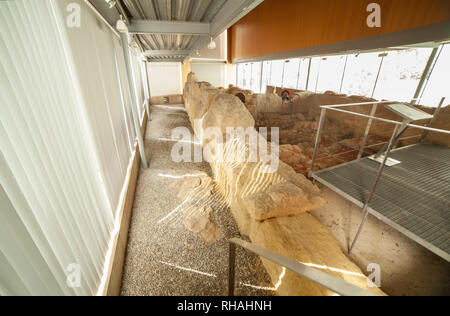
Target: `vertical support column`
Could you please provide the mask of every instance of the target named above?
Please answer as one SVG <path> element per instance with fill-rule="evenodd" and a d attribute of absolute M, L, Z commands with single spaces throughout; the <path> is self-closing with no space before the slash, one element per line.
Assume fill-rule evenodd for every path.
<path fill-rule="evenodd" d="M 345 76 L 347 65 L 348 59 L 348 55 L 346 55 L 345 60 L 343 72 L 340 85 L 339 93 L 341 94 L 342 92 L 343 83 L 345 78 Z"/>
<path fill-rule="evenodd" d="M 326 60 L 326 58 L 321 58 L 319 61 L 319 63 L 317 75 L 316 79 L 314 92 L 317 93 L 317 89 L 320 76 L 320 73 L 322 61 Z"/>
<path fill-rule="evenodd" d="M 309 86 L 310 72 L 312 60 L 312 58 L 309 58 L 308 69 L 306 84 L 306 91 L 310 91 L 308 90 Z"/>
<path fill-rule="evenodd" d="M 371 127 L 371 126 L 373 122 L 373 118 L 371 118 L 368 121 L 365 132 L 360 148 L 357 159 L 360 160 L 364 151 L 364 150 L 367 140 Z M 372 109 L 370 115 L 372 117 L 374 117 L 375 116 L 378 104 L 376 104 L 376 103 L 372 105 Z"/>
<path fill-rule="evenodd" d="M 252 90 L 253 82 L 254 78 L 253 77 L 253 63 L 251 63 L 250 66 L 250 76 L 249 89 L 247 90 Z"/>
<path fill-rule="evenodd" d="M 148 71 L 148 61 L 146 60 L 144 61 L 145 73 L 145 77 L 147 89 L 148 95 L 148 99 L 146 103 L 147 118 L 149 122 L 150 120 L 150 112 L 149 107 L 151 104 L 151 93 L 149 80 Z"/>
<path fill-rule="evenodd" d="M 148 166 L 145 154 L 145 148 L 143 139 L 139 120 L 139 116 L 136 112 L 138 108 L 137 101 L 136 92 L 134 88 L 133 81 L 133 75 L 132 71 L 130 55 L 130 51 L 128 43 L 128 36 L 127 32 L 121 32 L 120 36 L 125 62 L 127 75 L 127 79 L 130 92 L 131 102 L 132 115 L 138 142 L 139 150 L 141 158 L 141 162 L 144 169 L 148 168 Z"/>
<path fill-rule="evenodd" d="M 383 53 L 378 56 L 383 58 L 381 59 L 377 75 L 374 85 L 373 90 L 371 96 L 371 98 L 373 98 L 377 85 L 379 78 L 379 77 L 382 67 L 384 60 L 384 59 L 387 55 L 387 53 Z"/>
<path fill-rule="evenodd" d="M 233 242 L 229 242 L 229 261 L 228 282 L 228 295 L 230 296 L 234 296 L 235 284 L 235 260 L 236 246 Z"/>
<path fill-rule="evenodd" d="M 272 77 L 271 79 L 272 73 L 272 63 L 274 62 L 270 61 L 270 67 L 269 78 L 268 85 L 271 85 L 271 83 Z"/>
<path fill-rule="evenodd" d="M 363 208 L 363 219 L 361 223 L 357 233 L 349 249 L 349 255 L 352 251 L 363 228 L 368 216 L 368 210 L 369 204 L 375 192 L 376 188 L 385 166 L 387 160 L 396 138 L 398 134 L 399 125 L 396 125 L 388 146 L 387 150 L 382 163 L 379 169 L 374 182 L 370 191 L 367 199 Z"/>
<path fill-rule="evenodd" d="M 422 92 L 423 92 L 426 85 L 437 61 L 442 51 L 443 47 L 443 45 L 439 46 L 441 47 L 435 47 L 432 51 L 429 58 L 426 66 L 420 80 L 412 101 L 410 102 L 415 105 L 418 99 L 420 95 L 421 98 Z"/>
<path fill-rule="evenodd" d="M 263 93 L 262 87 L 263 85 L 263 72 L 264 68 L 263 70 L 264 61 L 261 62 L 260 75 L 260 93 Z"/>
<path fill-rule="evenodd" d="M 309 177 L 311 178 L 313 174 L 314 170 L 315 162 L 320 145 L 322 132 L 324 125 L 326 114 L 326 108 L 322 108 L 320 118 L 317 134 L 316 136 L 315 147 L 312 159 L 310 172 L 309 173 Z"/>
<path fill-rule="evenodd" d="M 302 60 L 300 58 L 299 60 L 299 64 L 297 76 L 297 80 L 296 89 L 299 90 L 300 76 L 301 64 Z"/>
<path fill-rule="evenodd" d="M 282 79 L 281 88 L 282 89 L 284 88 L 284 84 L 285 70 L 286 62 L 287 64 L 288 60 L 285 60 L 283 63 Z"/>
<path fill-rule="evenodd" d="M 437 108 L 434 113 L 433 117 L 430 121 L 426 126 L 431 128 L 438 115 L 444 103 L 446 98 L 444 97 L 442 97 L 440 102 Z M 422 136 L 421 141 L 423 143 L 428 135 L 429 133 L 429 131 L 427 130 L 425 130 Z"/>

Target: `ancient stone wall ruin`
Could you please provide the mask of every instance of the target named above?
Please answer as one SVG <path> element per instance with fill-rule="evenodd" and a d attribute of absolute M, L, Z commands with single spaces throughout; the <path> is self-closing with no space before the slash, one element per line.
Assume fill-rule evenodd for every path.
<path fill-rule="evenodd" d="M 308 175 L 315 144 L 315 139 L 321 111 L 320 106 L 327 105 L 369 102 L 378 100 L 360 96 L 349 96 L 332 92 L 318 93 L 268 86 L 265 94 L 254 94 L 250 91 L 233 87 L 228 90 L 231 94 L 246 93 L 246 106 L 255 119 L 256 127 L 280 127 L 280 159 L 294 168 L 296 172 Z M 356 159 L 359 151 L 368 121 L 366 118 L 329 110 L 326 115 L 326 121 L 324 126 L 323 135 L 316 165 L 317 169 L 327 168 Z M 377 153 L 389 139 L 393 133 L 394 125 L 374 120 L 362 157 Z M 397 148 L 420 142 L 422 130 L 409 128 L 398 143 Z M 450 106 L 446 106 L 439 113 L 433 125 L 434 128 L 450 130 Z M 450 136 L 445 134 L 430 133 L 425 141 L 444 146 L 450 146 Z M 381 104 L 377 109 L 375 116 L 391 120 L 401 121 L 401 117 L 388 110 Z M 348 106 L 344 110 L 370 115 L 371 105 Z M 290 100 L 283 100 L 280 96 L 282 90 L 288 90 L 291 95 Z M 416 106 L 432 115 L 436 109 Z M 420 125 L 426 125 L 428 120 L 414 123 Z M 268 137 L 270 141 L 270 132 Z"/>
<path fill-rule="evenodd" d="M 231 141 L 221 144 L 219 140 L 225 133 L 227 127 L 235 127 L 250 128 L 265 123 L 264 119 L 272 120 L 276 117 L 266 116 L 273 109 L 271 104 L 276 104 L 277 110 L 286 113 L 285 105 L 273 95 L 254 95 L 249 91 L 244 91 L 234 87 L 227 89 L 216 88 L 205 82 L 199 82 L 192 72 L 188 77 L 185 89 L 185 106 L 196 135 L 204 148 L 209 147 L 213 155 L 222 150 L 224 161 L 214 160 L 210 163 L 217 186 L 228 203 L 242 234 L 249 236 L 253 243 L 304 263 L 323 270 L 367 290 L 383 295 L 379 289 L 367 286 L 367 279 L 360 269 L 343 253 L 331 233 L 308 212 L 322 207 L 325 202 L 319 189 L 301 173 L 297 173 L 292 167 L 281 161 L 277 172 L 267 172 L 267 162 L 259 160 L 255 162 L 236 162 L 233 158 L 243 153 L 245 157 L 249 147 L 248 143 Z M 330 291 L 301 277 L 275 264 L 263 259 L 263 262 L 279 295 L 333 295 Z M 315 115 L 298 111 L 288 113 L 292 118 L 277 117 L 288 128 L 304 117 L 315 118 Z M 307 119 L 300 129 L 309 129 L 303 133 L 315 135 L 314 129 L 318 127 L 316 121 Z M 207 127 L 217 127 L 222 135 L 210 135 L 206 133 Z M 260 117 L 257 108 L 270 110 Z M 288 141 L 290 135 L 284 135 Z M 245 104 L 241 102 L 245 97 Z"/>

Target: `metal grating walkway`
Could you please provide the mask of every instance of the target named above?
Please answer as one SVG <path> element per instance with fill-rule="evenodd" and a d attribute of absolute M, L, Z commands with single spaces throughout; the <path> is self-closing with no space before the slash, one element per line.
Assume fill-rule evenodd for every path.
<path fill-rule="evenodd" d="M 450 221 L 450 148 L 426 144 L 419 144 L 392 151 L 390 157 L 402 162 L 401 164 L 391 167 L 385 167 L 374 196 L 369 205 L 369 212 L 401 232 L 448 261 L 450 261 L 450 241 L 449 237 Z M 358 205 L 362 207 L 375 178 L 380 165 L 372 160 L 366 158 L 359 161 L 355 161 L 314 173 L 313 177 L 317 180 Z"/>

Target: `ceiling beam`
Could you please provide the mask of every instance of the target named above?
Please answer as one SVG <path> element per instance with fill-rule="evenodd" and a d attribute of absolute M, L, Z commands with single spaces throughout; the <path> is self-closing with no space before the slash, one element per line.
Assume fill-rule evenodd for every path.
<path fill-rule="evenodd" d="M 265 0 L 229 0 L 231 1 L 226 1 L 219 11 L 210 23 L 210 33 L 212 38 L 215 38 L 242 18 L 264 1 Z M 201 37 L 196 39 L 196 40 L 192 47 L 192 51 L 203 48 L 208 43 L 209 39 Z"/>
<path fill-rule="evenodd" d="M 150 58 L 148 60 L 149 63 L 154 63 L 171 62 L 183 62 L 184 60 L 184 58 L 160 58 L 156 59 Z"/>
<path fill-rule="evenodd" d="M 173 21 L 138 20 L 133 20 L 129 26 L 129 33 L 136 34 L 166 34 L 185 35 L 210 36 L 210 23 L 193 22 Z"/>
<path fill-rule="evenodd" d="M 144 55 L 148 57 L 156 57 L 175 56 L 187 56 L 192 52 L 188 50 L 148 50 L 144 52 Z"/>
<path fill-rule="evenodd" d="M 218 36 L 227 29 L 237 22 L 265 0 L 233 0 L 231 1 L 226 1 L 219 11 L 215 16 L 211 22 L 211 36 L 214 38 Z"/>

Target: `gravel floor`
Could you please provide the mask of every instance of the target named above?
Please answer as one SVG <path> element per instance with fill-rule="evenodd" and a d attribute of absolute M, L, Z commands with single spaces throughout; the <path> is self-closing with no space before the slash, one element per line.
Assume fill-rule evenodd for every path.
<path fill-rule="evenodd" d="M 187 115 L 182 105 L 172 106 L 151 106 L 151 120 L 146 131 L 146 146 L 150 164 L 146 171 L 141 168 L 137 186 L 122 282 L 121 295 L 128 296 L 167 295 L 204 296 L 227 295 L 228 245 L 226 239 L 234 237 L 246 238 L 240 235 L 230 211 L 225 207 L 220 209 L 215 207 L 214 218 L 222 232 L 223 238 L 213 244 L 208 244 L 202 240 L 200 236 L 187 230 L 182 223 L 183 217 L 177 208 L 183 202 L 175 196 L 178 193 L 168 187 L 178 176 L 203 172 L 212 175 L 208 163 L 175 163 L 170 159 L 171 148 L 174 143 L 171 139 L 171 132 L 173 128 L 184 126 L 191 130 Z M 236 277 L 236 295 L 248 296 L 257 295 L 274 295 L 270 279 L 258 257 L 238 247 L 237 252 Z M 212 204 L 213 208 L 218 202 Z"/>

